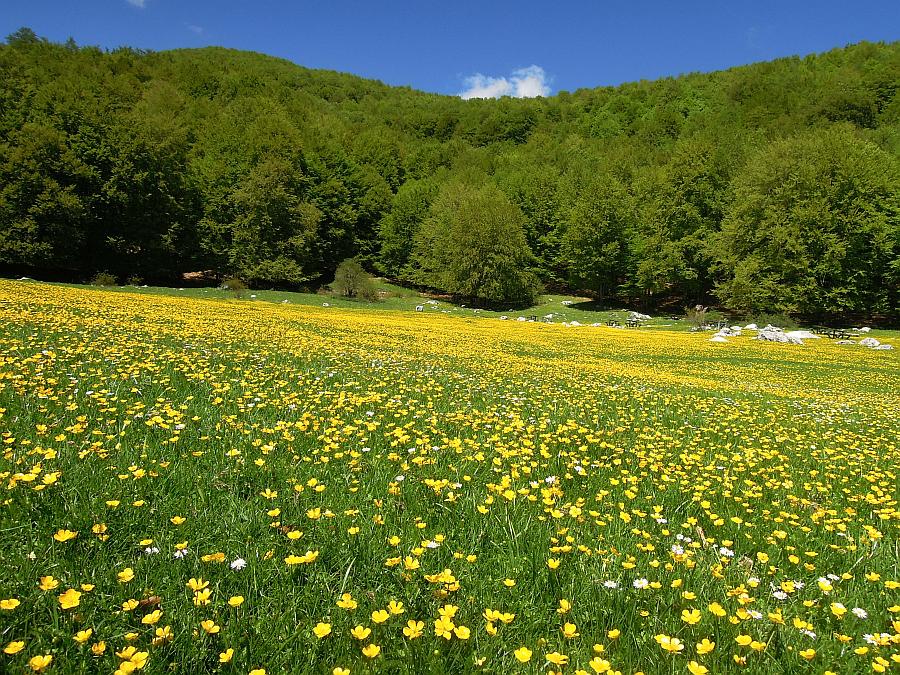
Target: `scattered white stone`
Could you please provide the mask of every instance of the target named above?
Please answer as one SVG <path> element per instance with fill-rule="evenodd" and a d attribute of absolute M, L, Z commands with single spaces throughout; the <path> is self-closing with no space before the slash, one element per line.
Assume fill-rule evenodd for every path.
<path fill-rule="evenodd" d="M 582 324 L 576 320 L 574 320 L 569 324 L 572 326 L 581 326 Z"/>
<path fill-rule="evenodd" d="M 730 327 L 731 331 L 736 334 L 740 334 L 742 327 L 738 325 L 735 325 Z"/>
<path fill-rule="evenodd" d="M 636 311 L 632 311 L 629 315 L 629 320 L 636 321 L 642 321 L 649 320 L 653 317 Z"/>
<path fill-rule="evenodd" d="M 501 321 L 502 320 L 508 320 L 508 316 L 504 315 L 503 315 L 499 317 Z"/>
<path fill-rule="evenodd" d="M 860 340 L 858 344 L 862 346 L 871 348 L 878 347 L 881 343 L 876 338 L 868 337 Z"/>
<path fill-rule="evenodd" d="M 715 343 L 728 343 L 728 341 L 724 336 L 717 334 L 712 337 L 709 341 Z"/>
<path fill-rule="evenodd" d="M 892 350 L 893 346 L 889 344 L 880 344 L 871 348 L 874 350 Z"/>
<path fill-rule="evenodd" d="M 521 316 L 516 318 L 516 320 L 520 322 L 524 322 L 527 321 L 527 318 L 523 316 Z"/>
<path fill-rule="evenodd" d="M 820 339 L 820 336 L 816 335 L 810 331 L 800 330 L 795 331 L 791 331 L 785 334 L 789 337 L 797 338 L 802 339 Z"/>
<path fill-rule="evenodd" d="M 569 306 L 573 304 L 573 301 L 567 300 L 565 300 L 560 303 L 564 306 Z"/>
<path fill-rule="evenodd" d="M 330 307 L 330 304 L 326 302 L 325 302 L 321 305 L 324 307 Z"/>
<path fill-rule="evenodd" d="M 744 326 L 745 331 L 746 330 L 758 330 L 758 326 L 754 323 L 751 323 Z"/>
<path fill-rule="evenodd" d="M 290 302 L 286 299 L 285 299 L 281 301 L 281 304 L 287 304 Z"/>
<path fill-rule="evenodd" d="M 863 327 L 861 327 L 858 332 L 863 333 L 869 333 L 871 330 L 871 328 L 867 326 Z"/>
<path fill-rule="evenodd" d="M 755 339 L 765 341 L 801 345 L 803 344 L 802 339 L 788 336 L 780 329 L 773 329 L 772 327 L 768 327 L 759 331 Z"/>
<path fill-rule="evenodd" d="M 834 344 L 841 345 L 855 345 L 856 343 L 855 341 L 851 340 L 839 340 Z"/>
<path fill-rule="evenodd" d="M 424 311 L 424 306 L 422 305 L 418 305 L 414 308 L 416 312 L 420 312 Z"/>
<path fill-rule="evenodd" d="M 255 294 L 251 294 L 250 297 L 251 299 L 255 299 L 258 297 Z"/>

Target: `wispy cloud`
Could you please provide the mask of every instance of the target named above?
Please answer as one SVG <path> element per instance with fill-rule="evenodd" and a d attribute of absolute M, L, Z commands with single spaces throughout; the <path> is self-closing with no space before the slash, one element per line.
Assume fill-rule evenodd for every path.
<path fill-rule="evenodd" d="M 126 0 L 129 4 L 135 7 L 142 9 L 144 9 L 146 5 L 146 0 Z"/>
<path fill-rule="evenodd" d="M 509 77 L 493 77 L 477 73 L 464 79 L 465 89 L 459 93 L 460 97 L 466 100 L 474 98 L 498 98 L 504 96 L 523 98 L 542 96 L 547 96 L 550 92 L 549 79 L 542 67 L 535 65 L 513 71 Z"/>
<path fill-rule="evenodd" d="M 187 24 L 186 27 L 192 32 L 198 35 L 202 34 L 204 32 L 204 28 L 201 26 L 193 24 Z"/>

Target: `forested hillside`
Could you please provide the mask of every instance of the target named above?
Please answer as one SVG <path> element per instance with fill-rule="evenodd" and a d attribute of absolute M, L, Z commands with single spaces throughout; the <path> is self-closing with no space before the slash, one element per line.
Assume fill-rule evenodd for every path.
<path fill-rule="evenodd" d="M 262 55 L 217 48 L 153 53 L 51 44 L 23 28 L 0 45 L 0 266 L 7 270 L 89 277 L 99 271 L 176 284 L 181 272 L 203 270 L 239 277 L 254 287 L 314 285 L 329 280 L 339 262 L 357 255 L 370 270 L 481 302 L 527 303 L 542 285 L 586 291 L 601 300 L 677 307 L 710 301 L 737 312 L 779 311 L 810 317 L 875 316 L 897 321 L 900 308 L 900 44 L 861 44 L 806 58 L 783 59 L 712 73 L 558 94 L 544 99 L 461 100 L 312 69 Z"/>

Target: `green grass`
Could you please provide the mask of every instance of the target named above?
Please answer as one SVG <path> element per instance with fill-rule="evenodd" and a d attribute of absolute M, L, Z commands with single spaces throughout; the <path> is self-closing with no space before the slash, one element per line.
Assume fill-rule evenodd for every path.
<path fill-rule="evenodd" d="M 872 673 L 872 661 L 898 653 L 897 642 L 870 646 L 865 635 L 900 633 L 900 563 L 896 480 L 900 467 L 897 353 L 838 347 L 827 340 L 792 348 L 740 338 L 722 347 L 683 331 L 594 329 L 476 319 L 463 308 L 414 312 L 415 296 L 366 305 L 301 294 L 256 293 L 257 299 L 234 300 L 214 291 L 98 290 L 45 284 L 0 282 L 0 534 L 0 598 L 20 603 L 0 612 L 1 648 L 22 640 L 20 653 L 0 655 L 2 672 L 25 672 L 31 657 L 53 655 L 48 673 L 114 672 L 128 644 L 149 655 L 142 673 L 333 672 L 545 672 L 554 652 L 568 657 L 564 672 L 602 670 L 684 673 L 692 660 L 716 672 Z M 452 622 L 462 629 L 449 639 L 435 635 L 435 622 L 446 605 L 458 607 Z M 209 581 L 210 603 L 196 605 L 190 579 Z M 371 616 L 395 600 L 405 611 L 379 624 Z M 62 608 L 59 595 L 92 583 L 71 609 Z M 669 655 L 654 636 L 676 636 L 685 647 Z M 834 615 L 834 603 L 866 610 L 867 618 Z M 411 618 L 425 623 L 422 636 L 410 637 L 401 631 Z M 487 609 L 515 615 L 510 623 L 484 618 Z M 786 582 L 801 582 L 782 601 L 773 594 Z M 311 564 L 286 564 L 307 551 L 318 552 Z M 358 605 L 352 612 L 335 603 L 348 592 Z M 363 642 L 350 633 L 357 624 L 373 631 Z M 696 650 L 703 637 L 717 643 L 709 655 Z M 696 626 L 681 618 L 691 608 L 702 612 Z M 60 583 L 50 591 L 37 585 L 48 574 Z M 167 625 L 173 638 L 154 642 L 155 632 Z M 78 534 L 68 542 L 53 539 L 62 528 Z M 526 664 L 514 656 L 522 646 L 534 652 Z M 83 646 L 72 638 L 86 628 L 94 631 Z M 157 624 L 142 623 L 155 608 L 163 610 Z M 361 650 L 370 643 L 382 650 L 371 660 Z M 541 306 L 556 309 L 564 298 L 553 295 Z M 207 636 L 203 620 L 213 620 L 220 631 Z M 313 632 L 319 622 L 332 627 L 322 639 Z M 563 307 L 569 321 L 589 312 Z M 90 654 L 98 640 L 107 646 L 102 656 Z M 218 662 L 227 648 L 235 649 L 230 663 Z M 239 557 L 248 564 L 239 571 L 228 565 Z M 817 581 L 837 574 L 830 589 Z M 735 641 L 747 634 L 756 648 Z M 446 569 L 453 577 L 428 581 Z M 126 612 L 128 599 L 145 602 Z M 565 637 L 566 622 L 580 635 Z M 134 580 L 117 578 L 128 567 Z"/>

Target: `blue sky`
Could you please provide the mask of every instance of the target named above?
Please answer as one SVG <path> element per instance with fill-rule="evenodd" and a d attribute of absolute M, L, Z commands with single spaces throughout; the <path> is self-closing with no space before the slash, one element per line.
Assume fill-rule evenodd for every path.
<path fill-rule="evenodd" d="M 722 68 L 783 56 L 818 52 L 860 41 L 894 41 L 900 39 L 900 0 L 782 0 L 706 1 L 532 0 L 504 1 L 436 0 L 255 0 L 0 0 L 0 36 L 25 26 L 56 42 L 72 37 L 80 44 L 112 48 L 123 45 L 156 50 L 217 45 L 277 55 L 308 67 L 332 69 L 433 92 L 474 95 L 535 95 Z"/>

